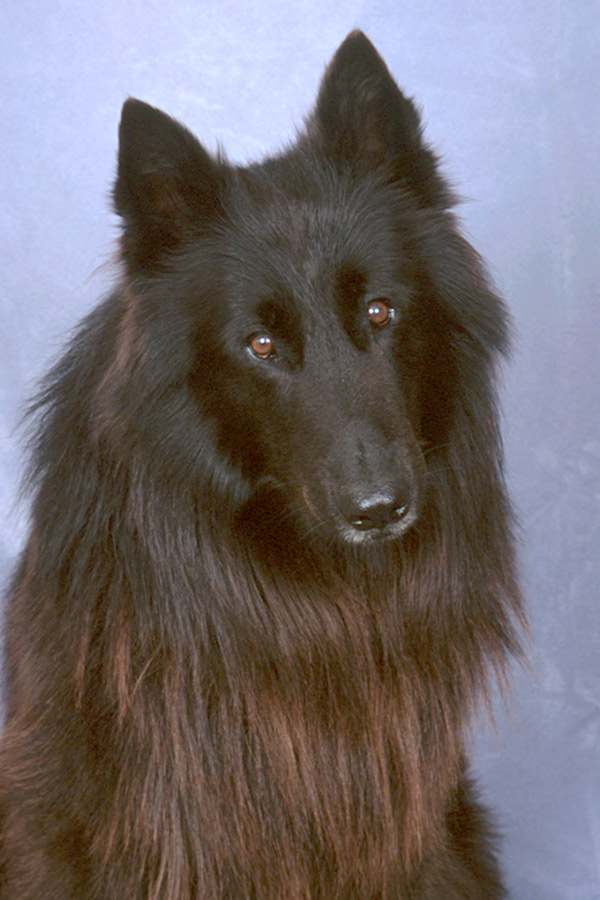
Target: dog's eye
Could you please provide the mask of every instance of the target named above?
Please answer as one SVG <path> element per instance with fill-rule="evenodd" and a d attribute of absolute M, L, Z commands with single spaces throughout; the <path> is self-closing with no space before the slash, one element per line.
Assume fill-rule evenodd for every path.
<path fill-rule="evenodd" d="M 369 303 L 367 309 L 370 322 L 376 327 L 381 327 L 387 325 L 390 321 L 392 317 L 393 311 L 387 301 L 381 298 L 377 298 Z"/>
<path fill-rule="evenodd" d="M 248 340 L 248 346 L 253 355 L 261 359 L 266 359 L 275 355 L 275 349 L 273 340 L 269 334 L 264 332 L 259 332 L 252 335 Z"/>

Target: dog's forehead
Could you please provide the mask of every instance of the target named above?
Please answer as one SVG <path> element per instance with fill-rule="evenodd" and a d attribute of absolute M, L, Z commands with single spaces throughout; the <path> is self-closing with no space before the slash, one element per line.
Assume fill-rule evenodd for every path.
<path fill-rule="evenodd" d="M 339 325 L 339 302 L 355 308 L 363 296 L 394 296 L 399 303 L 404 281 L 402 248 L 397 225 L 403 210 L 403 196 L 374 180 L 364 185 L 332 173 L 303 173 L 302 180 L 282 177 L 287 173 L 276 171 L 277 177 L 263 178 L 263 171 L 248 174 L 231 198 L 221 248 L 224 255 L 226 276 L 235 319 L 250 314 L 257 304 L 268 302 L 286 308 L 306 333 L 322 328 L 324 322 L 329 328 Z"/>
<path fill-rule="evenodd" d="M 379 259 L 383 265 L 390 259 L 392 246 L 397 243 L 392 212 L 383 202 L 374 202 L 372 197 L 366 198 L 361 192 L 343 188 L 333 191 L 307 190 L 303 197 L 299 191 L 274 190 L 257 199 L 253 198 L 251 214 L 246 210 L 234 218 L 236 231 L 254 259 L 260 259 L 265 266 L 279 268 L 312 277 L 323 271 L 333 273 L 336 268 L 368 261 L 375 267 Z"/>

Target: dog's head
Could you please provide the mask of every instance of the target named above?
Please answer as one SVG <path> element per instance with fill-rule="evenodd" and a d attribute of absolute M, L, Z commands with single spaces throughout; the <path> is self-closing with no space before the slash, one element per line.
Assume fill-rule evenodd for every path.
<path fill-rule="evenodd" d="M 211 479 L 211 495 L 235 511 L 254 500 L 253 514 L 271 517 L 277 504 L 310 532 L 357 544 L 398 537 L 415 525 L 427 503 L 429 461 L 450 444 L 457 417 L 465 421 L 470 387 L 506 339 L 503 311 L 487 286 L 474 253 L 457 233 L 448 207 L 452 198 L 424 141 L 416 108 L 401 92 L 365 35 L 353 33 L 342 44 L 325 74 L 314 111 L 295 147 L 260 164 L 240 169 L 210 155 L 187 130 L 162 113 L 138 101 L 128 101 L 123 109 L 115 203 L 124 223 L 122 246 L 130 304 L 130 327 L 140 334 L 137 364 L 150 374 L 136 379 L 139 444 L 177 464 L 201 493 Z M 117 410 L 122 387 L 112 385 L 110 403 Z"/>

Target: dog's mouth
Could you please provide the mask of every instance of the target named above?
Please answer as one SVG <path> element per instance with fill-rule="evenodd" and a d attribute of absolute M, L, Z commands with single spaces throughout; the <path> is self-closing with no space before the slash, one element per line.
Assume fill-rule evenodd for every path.
<path fill-rule="evenodd" d="M 420 514 L 417 489 L 412 480 L 380 485 L 375 489 L 336 490 L 330 485 L 302 483 L 291 486 L 284 480 L 264 477 L 256 486 L 251 500 L 243 507 L 238 518 L 253 535 L 271 546 L 276 542 L 279 546 L 294 547 L 297 541 L 306 539 L 324 546 L 334 544 L 357 547 L 383 544 L 399 540 L 416 525 Z"/>

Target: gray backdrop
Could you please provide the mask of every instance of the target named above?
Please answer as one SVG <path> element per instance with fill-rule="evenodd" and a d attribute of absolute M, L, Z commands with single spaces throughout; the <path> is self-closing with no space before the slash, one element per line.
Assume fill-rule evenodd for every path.
<path fill-rule="evenodd" d="M 367 31 L 403 87 L 423 105 L 428 137 L 443 154 L 447 171 L 463 196 L 462 220 L 513 309 L 519 338 L 505 381 L 505 428 L 510 484 L 522 520 L 522 566 L 533 631 L 532 673 L 517 673 L 510 717 L 499 703 L 496 731 L 482 725 L 475 737 L 477 764 L 485 796 L 496 805 L 504 834 L 503 857 L 513 900 L 598 900 L 600 896 L 600 617 L 598 612 L 600 500 L 599 358 L 600 354 L 599 255 L 599 16 L 595 0 L 505 0 L 486 3 L 479 0 L 295 0 L 195 0 L 3 0 L 0 11 L 0 95 L 2 99 L 0 218 L 2 328 L 0 332 L 1 559 L 4 578 L 22 542 L 26 515 L 14 505 L 22 457 L 15 427 L 19 409 L 73 325 L 110 283 L 117 222 L 108 209 L 120 106 L 127 94 L 141 97 L 185 121 L 213 150 L 220 143 L 235 162 L 255 158 L 289 140 L 311 105 L 325 64 L 351 27 Z"/>

